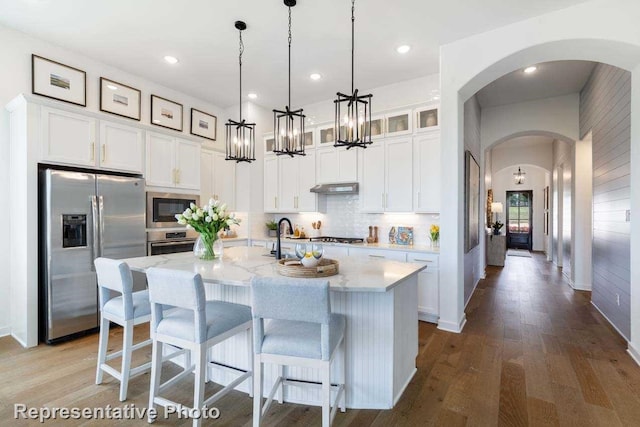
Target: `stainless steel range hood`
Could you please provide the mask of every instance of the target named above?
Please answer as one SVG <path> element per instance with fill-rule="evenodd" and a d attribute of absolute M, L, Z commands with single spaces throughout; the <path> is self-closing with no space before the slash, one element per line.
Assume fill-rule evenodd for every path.
<path fill-rule="evenodd" d="M 344 194 L 358 194 L 359 190 L 359 184 L 356 182 L 351 182 L 347 183 L 321 184 L 315 186 L 310 189 L 310 192 L 321 194 L 335 195 Z"/>

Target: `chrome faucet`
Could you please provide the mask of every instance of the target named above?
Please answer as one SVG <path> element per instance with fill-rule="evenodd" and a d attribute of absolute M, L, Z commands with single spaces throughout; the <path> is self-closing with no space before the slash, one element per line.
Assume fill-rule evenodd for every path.
<path fill-rule="evenodd" d="M 281 232 L 280 234 L 281 226 L 282 222 L 285 221 L 288 225 L 290 231 L 294 230 L 293 229 L 292 225 L 289 219 L 284 217 L 279 220 L 278 224 L 277 233 L 277 242 L 275 258 L 278 260 L 282 259 L 281 252 Z"/>

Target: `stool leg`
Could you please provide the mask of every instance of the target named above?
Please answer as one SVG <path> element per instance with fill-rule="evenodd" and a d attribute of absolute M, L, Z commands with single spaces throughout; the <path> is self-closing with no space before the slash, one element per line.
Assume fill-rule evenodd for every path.
<path fill-rule="evenodd" d="M 128 386 L 131 364 L 132 351 L 133 341 L 133 319 L 125 322 L 124 328 L 122 359 L 121 375 L 120 396 L 120 401 L 126 401 Z"/>
<path fill-rule="evenodd" d="M 262 363 L 259 355 L 254 355 L 253 376 L 253 427 L 259 427 L 260 425 L 262 413 L 262 392 L 263 378 Z"/>
<path fill-rule="evenodd" d="M 99 336 L 99 346 L 97 360 L 96 384 L 101 384 L 103 377 L 103 371 L 101 367 L 106 360 L 106 356 L 108 345 L 109 331 L 110 321 L 101 315 L 101 320 Z"/>
<path fill-rule="evenodd" d="M 162 359 L 163 347 L 162 342 L 157 341 L 154 337 L 152 345 L 152 359 L 151 374 L 150 385 L 149 406 L 149 410 L 154 409 L 155 405 L 154 400 L 157 395 L 160 384 L 162 365 Z M 148 423 L 152 423 L 154 420 L 148 417 Z"/>
<path fill-rule="evenodd" d="M 321 370 L 322 384 L 322 427 L 330 427 L 331 397 L 331 386 L 330 375 L 331 367 L 330 362 L 325 362 Z"/>
<path fill-rule="evenodd" d="M 195 351 L 196 361 L 195 381 L 194 392 L 194 400 L 193 404 L 195 409 L 202 412 L 204 400 L 204 394 L 207 358 L 207 347 L 201 344 Z M 193 419 L 193 427 L 198 427 L 201 425 L 202 417 Z"/>
<path fill-rule="evenodd" d="M 283 402 L 284 387 L 284 383 L 282 382 L 279 387 L 279 389 L 277 393 L 277 398 L 279 403 L 282 404 Z M 284 366 L 282 365 L 278 365 L 278 376 L 284 380 L 285 370 Z"/>
<path fill-rule="evenodd" d="M 248 370 L 252 370 L 254 364 L 253 341 L 253 332 L 252 328 L 248 328 L 246 332 L 247 349 L 248 353 L 247 358 L 248 356 L 247 366 L 248 364 Z M 248 383 L 249 397 L 252 398 L 253 396 L 253 386 L 254 378 L 253 373 L 248 379 Z"/>
<path fill-rule="evenodd" d="M 347 359 L 346 356 L 346 343 L 344 337 L 341 344 L 342 348 L 341 368 L 340 370 L 341 380 L 343 387 L 343 392 L 342 396 L 340 400 L 340 408 L 341 412 L 346 412 L 346 366 Z"/>

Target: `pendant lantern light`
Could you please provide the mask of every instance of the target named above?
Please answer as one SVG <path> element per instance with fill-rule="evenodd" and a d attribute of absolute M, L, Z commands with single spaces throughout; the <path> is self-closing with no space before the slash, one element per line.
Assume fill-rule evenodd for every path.
<path fill-rule="evenodd" d="M 351 94 L 349 95 L 338 92 L 336 100 L 334 100 L 335 110 L 334 134 L 336 139 L 334 145 L 336 147 L 345 147 L 348 149 L 355 147 L 359 147 L 366 148 L 366 146 L 372 144 L 371 135 L 371 108 L 372 94 L 364 95 L 359 95 L 358 89 L 355 88 L 354 69 L 355 44 L 354 39 L 355 33 L 354 29 L 355 23 L 355 0 L 352 0 L 351 17 Z"/>
<path fill-rule="evenodd" d="M 242 117 L 242 57 L 244 50 L 244 46 L 242 38 L 242 33 L 247 27 L 246 23 L 242 21 L 235 21 L 235 27 L 239 32 L 239 106 L 239 121 L 235 121 L 230 118 L 225 125 L 226 129 L 226 160 L 233 161 L 237 163 L 244 162 L 250 163 L 255 160 L 255 123 L 247 123 Z"/>
<path fill-rule="evenodd" d="M 525 181 L 525 176 L 523 176 L 527 173 L 521 171 L 521 169 L 519 166 L 518 171 L 518 172 L 513 174 L 514 176 L 514 180 L 516 185 L 520 185 L 524 183 Z"/>
<path fill-rule="evenodd" d="M 284 0 L 284 4 L 288 7 L 288 104 L 284 110 L 273 109 L 274 117 L 274 134 L 275 144 L 273 152 L 277 155 L 288 155 L 292 157 L 296 155 L 305 155 L 305 130 L 304 126 L 305 116 L 302 108 L 295 110 L 291 110 L 291 44 L 292 40 L 291 23 L 291 8 L 296 5 L 296 0 Z"/>

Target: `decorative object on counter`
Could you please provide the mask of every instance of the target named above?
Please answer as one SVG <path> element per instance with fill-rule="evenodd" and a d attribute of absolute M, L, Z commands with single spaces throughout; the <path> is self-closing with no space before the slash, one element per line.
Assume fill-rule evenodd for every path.
<path fill-rule="evenodd" d="M 132 87 L 101 77 L 100 78 L 100 111 L 106 112 L 123 117 L 139 121 L 141 120 L 141 91 Z"/>
<path fill-rule="evenodd" d="M 312 223 L 312 227 L 314 231 L 312 236 L 310 237 L 318 237 L 320 234 L 320 230 L 322 223 L 319 219 L 318 221 Z"/>
<path fill-rule="evenodd" d="M 182 132 L 183 128 L 183 105 L 155 95 L 151 95 L 151 123 L 154 125 L 175 130 Z"/>
<path fill-rule="evenodd" d="M 216 141 L 217 133 L 217 117 L 191 107 L 191 114 L 190 133 L 193 135 L 202 137 L 211 140 Z"/>
<path fill-rule="evenodd" d="M 244 50 L 244 46 L 242 38 L 242 31 L 248 27 L 244 21 L 236 21 L 234 25 L 239 32 L 239 121 L 235 121 L 231 119 L 225 124 L 226 132 L 225 149 L 226 153 L 225 160 L 234 161 L 237 163 L 244 162 L 250 163 L 255 160 L 255 123 L 247 123 L 242 117 L 242 57 Z"/>
<path fill-rule="evenodd" d="M 268 230 L 268 236 L 271 237 L 277 237 L 277 230 L 278 226 L 276 222 L 272 220 L 269 221 L 265 223 L 265 225 Z"/>
<path fill-rule="evenodd" d="M 213 199 L 209 199 L 209 203 L 200 208 L 193 203 L 181 214 L 175 214 L 178 224 L 192 228 L 200 234 L 200 235 L 194 246 L 194 255 L 203 260 L 211 260 L 222 256 L 222 243 L 218 238 L 218 233 L 227 227 L 239 224 L 240 220 L 236 218 L 234 213 L 228 213 L 225 204 Z"/>
<path fill-rule="evenodd" d="M 431 247 L 434 248 L 439 248 L 439 240 L 440 228 L 438 225 L 432 224 L 430 227 L 430 239 Z"/>
<path fill-rule="evenodd" d="M 399 226 L 396 238 L 396 244 L 401 245 L 413 245 L 413 227 L 409 227 Z"/>
<path fill-rule="evenodd" d="M 480 227 L 479 214 L 480 182 L 480 169 L 478 163 L 468 149 L 465 153 L 465 209 L 464 213 L 465 217 L 465 227 L 464 231 L 465 241 L 465 253 L 467 253 L 479 244 L 479 233 Z"/>
<path fill-rule="evenodd" d="M 491 210 L 495 215 L 495 221 L 491 223 L 491 227 L 493 230 L 493 235 L 499 235 L 501 228 L 505 225 L 499 221 L 499 213 L 503 213 L 503 204 L 500 202 L 494 202 L 492 203 L 491 204 Z"/>
<path fill-rule="evenodd" d="M 299 225 L 297 224 L 295 224 L 294 227 L 293 237 L 299 238 L 300 236 L 300 232 Z"/>
<path fill-rule="evenodd" d="M 369 233 L 367 239 L 366 237 L 366 242 L 370 244 L 375 243 L 375 239 L 373 235 L 373 226 L 369 226 L 368 229 L 369 229 Z"/>
<path fill-rule="evenodd" d="M 318 265 L 318 263 L 322 257 L 324 251 L 322 245 L 317 243 L 311 244 L 296 244 L 295 253 L 298 258 L 304 267 L 314 267 Z"/>
<path fill-rule="evenodd" d="M 392 244 L 396 244 L 396 234 L 397 232 L 395 227 L 393 226 L 392 226 L 389 232 L 389 243 Z"/>
<path fill-rule="evenodd" d="M 274 109 L 274 126 L 275 148 L 273 151 L 276 155 L 288 155 L 292 157 L 295 155 L 305 156 L 305 116 L 302 108 L 295 110 L 291 110 L 291 57 L 292 27 L 291 10 L 296 4 L 296 0 L 284 0 L 284 4 L 288 7 L 288 103 L 283 110 Z"/>
<path fill-rule="evenodd" d="M 315 278 L 332 276 L 339 273 L 339 261 L 327 258 L 323 258 L 318 261 L 317 265 L 312 267 L 305 267 L 301 261 L 280 259 L 276 265 L 276 269 L 278 274 L 289 277 L 306 278 Z"/>
<path fill-rule="evenodd" d="M 378 226 L 374 226 L 374 243 L 378 243 L 379 242 L 378 231 Z"/>
<path fill-rule="evenodd" d="M 38 95 L 86 107 L 86 72 L 40 56 L 32 54 L 32 93 Z"/>
<path fill-rule="evenodd" d="M 335 130 L 334 134 L 336 139 L 333 147 L 345 147 L 348 149 L 355 147 L 361 147 L 366 148 L 366 146 L 372 144 L 371 133 L 371 108 L 372 94 L 360 95 L 358 91 L 355 87 L 355 67 L 354 63 L 355 51 L 355 0 L 352 0 L 351 14 L 351 91 L 349 95 L 338 92 L 336 101 L 334 99 L 335 109 Z"/>

